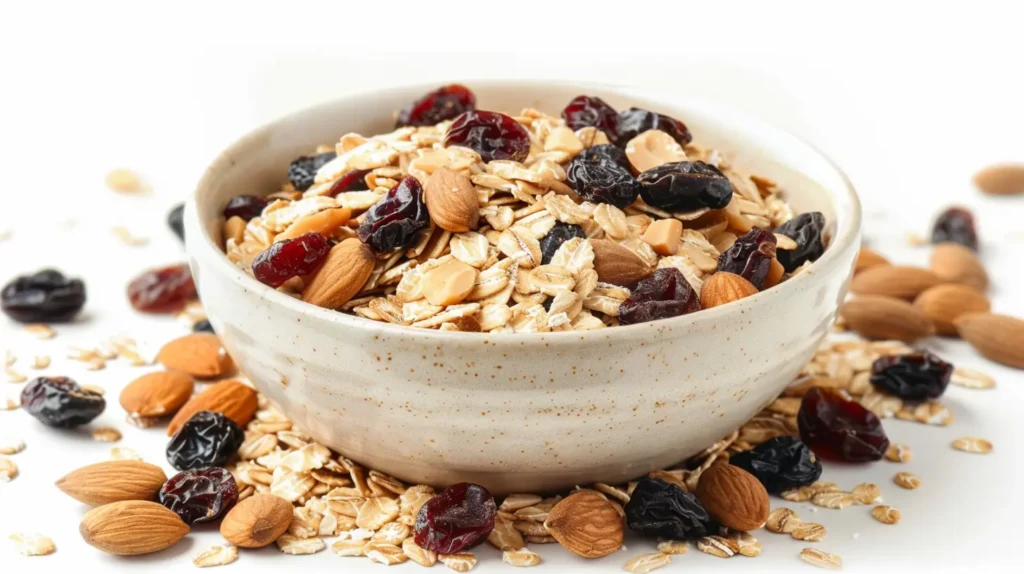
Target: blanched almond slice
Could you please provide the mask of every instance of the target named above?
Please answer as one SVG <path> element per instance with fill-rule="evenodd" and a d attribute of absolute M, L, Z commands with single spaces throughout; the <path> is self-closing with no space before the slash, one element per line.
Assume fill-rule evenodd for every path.
<path fill-rule="evenodd" d="M 245 229 L 247 224 L 245 220 L 238 216 L 233 216 L 224 223 L 223 230 L 223 237 L 225 245 L 229 239 L 234 239 L 235 244 L 239 244 L 243 241 Z"/>
<path fill-rule="evenodd" d="M 434 305 L 446 306 L 458 303 L 465 299 L 473 289 L 477 276 L 477 269 L 459 260 L 451 259 L 445 263 L 426 272 L 422 279 L 422 289 L 427 301 Z"/>
<path fill-rule="evenodd" d="M 675 255 L 679 250 L 683 225 L 679 220 L 673 219 L 665 219 L 656 221 L 647 228 L 642 238 L 648 244 L 660 255 L 665 256 Z"/>
<path fill-rule="evenodd" d="M 341 207 L 322 211 L 300 218 L 287 227 L 284 231 L 275 237 L 275 242 L 295 238 L 310 233 L 318 233 L 327 237 L 333 236 L 337 230 L 346 224 L 351 216 L 351 210 L 347 207 Z"/>
<path fill-rule="evenodd" d="M 635 169 L 640 172 L 646 171 L 664 164 L 678 162 L 687 160 L 687 156 L 681 146 L 668 134 L 660 130 L 652 129 L 639 134 L 628 142 L 625 149 L 627 157 Z"/>

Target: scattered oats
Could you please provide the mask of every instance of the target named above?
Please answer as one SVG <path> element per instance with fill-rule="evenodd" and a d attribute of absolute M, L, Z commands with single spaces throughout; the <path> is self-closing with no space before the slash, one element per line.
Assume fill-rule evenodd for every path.
<path fill-rule="evenodd" d="M 780 507 L 771 511 L 764 528 L 774 533 L 791 533 L 801 522 L 796 512 L 791 509 L 784 507 Z"/>
<path fill-rule="evenodd" d="M 229 564 L 237 560 L 238 556 L 237 546 L 226 544 L 222 546 L 214 546 L 196 556 L 193 560 L 194 565 L 201 568 L 225 565 Z"/>
<path fill-rule="evenodd" d="M 894 476 L 893 481 L 895 484 L 905 489 L 911 490 L 916 489 L 920 486 L 920 479 L 914 474 L 907 472 L 899 472 Z"/>
<path fill-rule="evenodd" d="M 954 415 L 946 406 L 936 402 L 927 402 L 911 407 L 905 406 L 894 415 L 901 420 L 906 420 L 939 426 L 947 426 L 953 421 Z"/>
<path fill-rule="evenodd" d="M 4 361 L 4 367 L 10 367 L 14 365 L 17 361 L 17 357 L 9 350 L 5 350 Z"/>
<path fill-rule="evenodd" d="M 368 541 L 372 539 L 374 531 L 362 528 L 356 528 L 343 533 L 342 531 L 341 536 L 344 538 L 359 541 Z"/>
<path fill-rule="evenodd" d="M 473 569 L 477 563 L 477 558 L 473 553 L 467 552 L 460 552 L 460 553 L 444 555 L 444 554 L 439 555 L 439 561 L 452 570 L 458 572 L 467 572 Z"/>
<path fill-rule="evenodd" d="M 320 513 L 313 512 L 313 510 L 305 507 L 299 508 L 297 507 L 293 509 L 293 516 L 287 532 L 294 537 L 304 539 L 313 538 L 318 536 L 322 517 Z"/>
<path fill-rule="evenodd" d="M 93 429 L 91 433 L 93 439 L 102 442 L 116 442 L 122 439 L 122 433 L 117 429 L 110 427 L 98 427 Z"/>
<path fill-rule="evenodd" d="M 885 454 L 886 459 L 892 462 L 899 462 L 903 463 L 912 461 L 912 452 L 908 444 L 890 444 Z"/>
<path fill-rule="evenodd" d="M 882 523 L 891 525 L 899 522 L 901 518 L 901 514 L 899 510 L 891 506 L 883 505 L 873 507 L 871 514 L 875 519 Z"/>
<path fill-rule="evenodd" d="M 502 559 L 504 563 L 517 567 L 530 567 L 535 566 L 541 563 L 541 557 L 537 554 L 526 548 L 516 550 L 509 550 L 503 551 Z"/>
<path fill-rule="evenodd" d="M 9 535 L 10 539 L 19 553 L 26 556 L 41 556 L 51 554 L 55 552 L 55 546 L 53 541 L 49 537 L 36 533 L 17 533 Z"/>
<path fill-rule="evenodd" d="M 811 501 L 814 505 L 831 509 L 842 509 L 856 503 L 857 499 L 851 493 L 839 491 L 841 492 L 822 492 L 814 495 Z"/>
<path fill-rule="evenodd" d="M 813 542 L 817 542 L 823 540 L 827 534 L 825 527 L 819 523 L 802 522 L 798 522 L 790 533 L 791 537 L 797 540 Z"/>
<path fill-rule="evenodd" d="M 123 168 L 119 168 L 108 172 L 105 177 L 105 183 L 110 190 L 120 193 L 134 194 L 142 191 L 142 187 L 140 179 L 133 171 Z"/>
<path fill-rule="evenodd" d="M 50 357 L 46 355 L 36 355 L 31 366 L 34 369 L 44 369 L 49 367 L 51 363 Z"/>
<path fill-rule="evenodd" d="M 529 507 L 541 502 L 542 498 L 541 496 L 530 494 L 511 494 L 503 500 L 498 509 L 500 511 L 513 512 L 519 509 Z"/>
<path fill-rule="evenodd" d="M 25 443 L 19 438 L 8 436 L 0 437 L 0 454 L 7 455 L 17 454 L 25 449 Z"/>
<path fill-rule="evenodd" d="M 141 429 L 145 429 L 160 425 L 162 424 L 162 419 L 159 417 L 144 417 L 133 414 L 126 415 L 125 421 L 130 425 Z"/>
<path fill-rule="evenodd" d="M 118 239 L 124 244 L 131 247 L 137 247 L 146 245 L 149 241 L 149 238 L 134 236 L 130 230 L 123 226 L 115 226 L 110 229 Z"/>
<path fill-rule="evenodd" d="M 425 567 L 430 567 L 437 563 L 438 557 L 435 552 L 424 549 L 415 543 L 414 538 L 407 538 L 402 543 L 402 550 L 409 559 L 418 564 Z"/>
<path fill-rule="evenodd" d="M 657 550 L 663 554 L 676 555 L 687 554 L 689 546 L 685 541 L 669 540 L 661 541 L 657 546 Z"/>
<path fill-rule="evenodd" d="M 14 383 L 22 383 L 28 380 L 28 377 L 16 371 L 10 367 L 5 367 L 5 373 L 9 382 Z M 8 411 L 11 408 L 17 408 L 16 407 L 8 407 Z"/>
<path fill-rule="evenodd" d="M 238 451 L 239 457 L 243 460 L 252 460 L 266 455 L 272 452 L 277 448 L 278 442 L 277 436 L 273 434 L 256 434 L 245 441 L 240 447 Z"/>
<path fill-rule="evenodd" d="M 983 438 L 971 437 L 963 437 L 955 440 L 952 443 L 953 448 L 962 451 L 971 453 L 986 454 L 992 452 L 993 446 L 991 442 Z"/>
<path fill-rule="evenodd" d="M 18 468 L 13 461 L 5 457 L 0 457 L 0 482 L 11 482 L 18 474 Z"/>
<path fill-rule="evenodd" d="M 628 561 L 624 567 L 625 570 L 634 574 L 646 574 L 667 565 L 671 562 L 671 556 L 660 552 L 656 552 L 637 556 Z"/>
<path fill-rule="evenodd" d="M 514 528 L 511 521 L 501 516 L 496 518 L 494 527 L 488 536 L 487 541 L 496 548 L 503 551 L 510 550 L 517 550 L 522 548 L 526 545 L 519 531 Z M 539 501 L 540 497 L 536 497 Z"/>
<path fill-rule="evenodd" d="M 376 497 L 367 500 L 360 506 L 356 520 L 359 527 L 365 529 L 375 531 L 398 517 L 399 513 L 399 504 L 396 499 L 384 497 Z"/>
<path fill-rule="evenodd" d="M 33 335 L 39 339 L 45 340 L 54 338 L 56 336 L 56 332 L 53 328 L 46 324 L 40 323 L 31 323 L 24 326 L 25 331 Z"/>
<path fill-rule="evenodd" d="M 375 562 L 389 566 L 399 564 L 409 560 L 409 557 L 397 546 L 390 544 L 378 543 L 374 542 L 367 545 L 365 549 L 365 553 L 366 557 Z"/>
<path fill-rule="evenodd" d="M 722 558 L 730 558 L 739 552 L 739 542 L 722 536 L 707 536 L 698 539 L 696 542 L 697 549 L 707 554 Z"/>
<path fill-rule="evenodd" d="M 4 400 L 0 401 L 0 410 L 14 410 L 20 407 L 20 395 L 13 393 L 8 393 Z"/>
<path fill-rule="evenodd" d="M 800 558 L 812 565 L 822 568 L 829 569 L 839 569 L 841 566 L 841 558 L 837 555 L 829 553 L 813 548 L 803 548 L 800 553 Z"/>
<path fill-rule="evenodd" d="M 111 460 L 132 460 L 139 461 L 143 460 L 141 455 L 133 449 L 126 447 L 113 447 L 110 451 Z"/>
<path fill-rule="evenodd" d="M 279 549 L 285 554 L 298 555 L 314 554 L 323 550 L 327 547 L 324 541 L 318 538 L 302 539 L 297 538 L 291 535 L 286 534 L 278 538 L 276 542 Z"/>
<path fill-rule="evenodd" d="M 283 498 L 291 502 L 294 502 L 307 494 L 316 484 L 316 480 L 306 473 L 289 472 L 283 469 L 279 469 L 274 472 L 273 480 L 270 486 L 270 493 Z"/>
<path fill-rule="evenodd" d="M 880 500 L 882 493 L 880 487 L 871 483 L 861 483 L 853 488 L 852 493 L 857 502 L 866 505 L 874 504 L 876 502 Z"/>
<path fill-rule="evenodd" d="M 928 241 L 920 234 L 915 232 L 911 232 L 906 235 L 905 239 L 908 246 L 916 247 L 928 245 Z"/>
<path fill-rule="evenodd" d="M 411 530 L 410 526 L 397 522 L 390 522 L 379 529 L 371 538 L 374 542 L 378 542 L 397 546 L 403 543 L 411 534 Z"/>
<path fill-rule="evenodd" d="M 825 481 L 817 481 L 808 486 L 808 487 L 813 494 L 826 493 L 844 492 L 836 483 Z"/>
<path fill-rule="evenodd" d="M 990 376 L 979 371 L 963 367 L 956 367 L 951 378 L 951 382 L 955 385 L 972 389 L 993 389 L 996 385 L 995 380 Z"/>
<path fill-rule="evenodd" d="M 364 552 L 363 551 L 367 544 L 364 540 L 341 539 L 335 542 L 331 545 L 331 550 L 340 557 L 364 556 Z"/>

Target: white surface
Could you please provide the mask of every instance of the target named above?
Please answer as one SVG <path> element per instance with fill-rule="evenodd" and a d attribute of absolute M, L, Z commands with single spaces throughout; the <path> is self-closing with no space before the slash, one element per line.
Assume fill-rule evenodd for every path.
<path fill-rule="evenodd" d="M 49 263 L 86 278 L 91 296 L 83 322 L 59 329 L 58 339 L 40 343 L 0 318 L 0 347 L 16 350 L 23 372 L 33 353 L 49 353 L 55 362 L 46 372 L 106 386 L 112 406 L 97 423 L 120 427 L 126 445 L 161 463 L 165 439 L 159 429 L 142 431 L 123 424 L 115 401 L 120 387 L 143 371 L 113 362 L 105 371 L 89 372 L 63 358 L 68 345 L 89 345 L 120 332 L 157 343 L 185 330 L 171 321 L 139 317 L 124 303 L 123 284 L 141 269 L 183 258 L 163 221 L 167 207 L 183 198 L 212 154 L 258 121 L 330 96 L 403 82 L 481 77 L 549 77 L 662 86 L 717 99 L 792 129 L 821 145 L 849 172 L 865 201 L 867 235 L 875 247 L 899 262 L 925 263 L 928 250 L 905 247 L 906 232 L 924 233 L 935 212 L 946 202 L 963 202 L 978 211 L 996 310 L 1024 316 L 1018 264 L 1024 259 L 1024 200 L 983 198 L 969 188 L 968 178 L 977 167 L 1001 159 L 1023 160 L 1018 3 L 973 2 L 970 7 L 863 2 L 845 7 L 829 3 L 701 3 L 660 10 L 634 1 L 622 6 L 556 8 L 550 3 L 522 3 L 500 10 L 444 8 L 432 3 L 416 17 L 396 3 L 336 3 L 260 12 L 253 4 L 180 3 L 166 12 L 146 3 L 5 6 L 0 32 L 4 87 L 0 101 L 0 142 L 7 167 L 0 230 L 14 229 L 14 237 L 0 244 L 0 280 Z M 982 360 L 959 341 L 936 341 L 931 345 L 950 360 L 995 374 L 1000 386 L 991 392 L 952 388 L 945 399 L 957 417 L 947 429 L 887 420 L 891 440 L 911 444 L 916 459 L 906 466 L 879 462 L 866 471 L 829 465 L 824 478 L 849 486 L 865 480 L 876 482 L 905 517 L 897 527 L 876 524 L 862 507 L 814 512 L 797 505 L 805 517 L 825 524 L 830 535 L 816 546 L 842 555 L 845 570 L 1006 571 L 1013 565 L 1012 537 L 1024 508 L 1018 487 L 1024 479 L 1016 448 L 1024 437 L 1019 409 L 1024 397 L 1024 375 Z M 23 559 L 3 550 L 2 572 L 178 572 L 192 568 L 187 561 L 218 539 L 214 529 L 199 529 L 174 549 L 147 559 L 124 560 L 104 556 L 81 543 L 76 527 L 84 508 L 53 489 L 52 482 L 71 469 L 105 458 L 110 445 L 92 442 L 88 436 L 49 431 L 18 412 L 0 412 L 0 435 L 19 434 L 29 447 L 13 458 L 22 470 L 15 482 L 0 485 L 0 535 L 35 530 L 53 537 L 59 550 L 51 557 Z M 803 543 L 762 532 L 763 556 L 724 561 L 692 551 L 660 572 L 712 567 L 725 571 L 811 571 L 796 556 Z M 328 553 L 310 557 L 286 557 L 271 549 L 242 555 L 233 567 L 256 573 L 317 568 L 376 573 L 381 566 Z M 617 572 L 628 558 L 654 547 L 634 540 L 627 551 L 598 563 L 584 563 L 551 546 L 538 546 L 548 572 Z M 121 164 L 142 171 L 154 189 L 147 197 L 120 197 L 103 189 L 102 175 Z M 950 450 L 949 441 L 964 434 L 986 437 L 997 446 L 992 456 L 974 456 Z M 147 248 L 121 246 L 108 229 L 120 223 L 153 240 Z M 902 491 L 889 482 L 897 470 L 911 470 L 923 479 L 919 491 Z M 509 571 L 486 546 L 479 572 Z"/>

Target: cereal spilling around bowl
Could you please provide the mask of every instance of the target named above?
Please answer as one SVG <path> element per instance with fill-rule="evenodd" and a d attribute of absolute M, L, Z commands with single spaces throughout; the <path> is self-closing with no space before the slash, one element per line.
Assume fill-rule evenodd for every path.
<path fill-rule="evenodd" d="M 827 244 L 825 216 L 817 212 L 794 215 L 779 186 L 769 179 L 745 173 L 715 150 L 698 145 L 684 123 L 666 115 L 636 108 L 616 111 L 598 97 L 578 96 L 557 117 L 526 108 L 517 116 L 477 109 L 474 93 L 464 86 L 450 84 L 401 109 L 393 132 L 366 137 L 354 132 L 291 162 L 283 188 L 265 197 L 243 195 L 232 198 L 224 210 L 224 246 L 228 259 L 263 283 L 311 304 L 393 324 L 453 331 L 530 332 L 590 330 L 675 317 L 728 303 L 778 285 L 821 256 Z"/>

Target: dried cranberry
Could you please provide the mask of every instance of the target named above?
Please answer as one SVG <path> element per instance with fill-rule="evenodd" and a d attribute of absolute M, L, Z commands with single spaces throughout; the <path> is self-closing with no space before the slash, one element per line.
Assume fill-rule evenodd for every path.
<path fill-rule="evenodd" d="M 979 241 L 973 215 L 967 208 L 957 207 L 951 207 L 942 212 L 934 223 L 931 241 L 935 244 L 946 242 L 954 242 L 965 246 L 974 251 L 978 251 Z"/>
<path fill-rule="evenodd" d="M 686 145 L 692 141 L 692 135 L 682 122 L 664 114 L 660 114 L 633 107 L 618 113 L 618 119 L 617 144 L 624 147 L 631 139 L 648 130 L 657 129 L 667 133 L 681 145 Z"/>
<path fill-rule="evenodd" d="M 644 477 L 638 480 L 624 509 L 629 529 L 647 536 L 664 538 L 674 540 L 685 540 L 706 536 L 712 529 L 712 520 L 704 507 L 694 495 L 684 490 L 679 486 L 657 478 Z"/>
<path fill-rule="evenodd" d="M 5 314 L 14 320 L 25 323 L 40 322 L 67 322 L 74 318 L 84 306 L 86 299 L 85 284 L 79 279 L 70 279 L 54 269 L 44 269 L 33 274 L 17 277 L 5 285 L 0 295 L 0 306 Z"/>
<path fill-rule="evenodd" d="M 804 396 L 797 417 L 800 434 L 804 442 L 819 456 L 826 459 L 850 462 L 862 462 L 881 460 L 890 444 L 878 417 L 857 402 L 847 399 L 836 390 L 813 386 Z"/>
<path fill-rule="evenodd" d="M 204 469 L 183 471 L 168 480 L 159 491 L 159 500 L 162 505 L 178 514 L 185 523 L 190 525 L 214 521 L 224 516 L 238 501 L 238 492 L 237 485 L 231 473 L 220 467 L 212 467 Z"/>
<path fill-rule="evenodd" d="M 570 239 L 575 238 L 585 239 L 586 235 L 582 227 L 578 225 L 561 222 L 557 222 L 545 236 L 540 240 L 540 244 L 542 256 L 542 264 L 548 264 L 555 253 L 562 244 Z"/>
<path fill-rule="evenodd" d="M 166 453 L 168 460 L 173 467 L 179 470 L 192 470 L 224 465 L 236 452 L 244 440 L 244 433 L 237 424 L 219 412 L 201 411 L 193 415 L 178 431 L 167 446 Z"/>
<path fill-rule="evenodd" d="M 193 332 L 203 332 L 214 333 L 214 329 L 208 319 L 203 319 L 193 324 L 192 328 Z"/>
<path fill-rule="evenodd" d="M 358 227 L 358 235 L 361 241 L 367 244 L 375 253 L 386 254 L 408 246 L 415 242 L 420 232 L 429 226 L 429 215 L 423 197 L 422 186 L 414 176 L 408 176 L 394 187 L 379 201 L 366 212 L 364 222 Z"/>
<path fill-rule="evenodd" d="M 48 426 L 60 428 L 72 428 L 88 423 L 101 414 L 105 408 L 105 400 L 99 393 L 83 389 L 73 380 L 67 377 L 39 377 L 32 380 L 22 389 L 21 396 L 22 407 L 31 415 Z"/>
<path fill-rule="evenodd" d="M 168 313 L 177 311 L 184 307 L 186 303 L 197 298 L 197 293 L 188 264 L 180 264 L 147 271 L 132 280 L 127 287 L 127 294 L 133 308 L 139 311 L 151 313 Z"/>
<path fill-rule="evenodd" d="M 288 172 L 288 179 L 297 191 L 304 191 L 311 187 L 315 179 L 316 173 L 323 165 L 336 158 L 336 152 L 327 152 L 311 156 L 302 156 L 296 159 L 289 165 Z"/>
<path fill-rule="evenodd" d="M 640 281 L 629 297 L 621 305 L 619 311 L 619 322 L 624 325 L 640 323 L 674 317 L 698 311 L 701 309 L 698 295 L 679 270 L 674 267 L 666 267 L 655 271 L 651 276 Z"/>
<path fill-rule="evenodd" d="M 341 193 L 352 191 L 363 191 L 369 189 L 365 181 L 365 177 L 371 170 L 352 170 L 343 174 L 331 187 L 326 196 L 334 197 Z"/>
<path fill-rule="evenodd" d="M 440 88 L 427 94 L 403 108 L 398 115 L 395 127 L 399 128 L 405 126 L 431 126 L 446 120 L 452 119 L 467 111 L 475 110 L 476 96 L 468 87 L 458 84 L 451 84 Z"/>
<path fill-rule="evenodd" d="M 619 165 L 628 170 L 631 170 L 631 165 L 624 150 L 612 144 L 599 144 L 584 150 L 574 157 L 589 161 L 594 161 L 605 160 Z"/>
<path fill-rule="evenodd" d="M 241 195 L 230 198 L 222 213 L 226 219 L 235 216 L 239 217 L 246 221 L 250 220 L 261 215 L 268 202 L 265 198 L 252 195 Z"/>
<path fill-rule="evenodd" d="M 617 136 L 618 120 L 618 114 L 614 109 L 599 97 L 580 95 L 570 101 L 560 114 L 565 121 L 568 128 L 575 130 L 592 126 L 605 132 L 609 138 L 614 140 Z"/>
<path fill-rule="evenodd" d="M 315 271 L 322 263 L 330 252 L 331 246 L 328 240 L 318 233 L 310 233 L 291 239 L 277 242 L 257 256 L 252 265 L 254 277 L 260 282 L 275 288 L 294 277 Z"/>
<path fill-rule="evenodd" d="M 818 480 L 822 473 L 822 464 L 810 449 L 798 438 L 790 436 L 779 436 L 762 443 L 751 450 L 732 455 L 729 459 L 729 463 L 746 470 L 761 482 L 769 493 L 777 494 L 790 489 L 808 485 Z"/>
<path fill-rule="evenodd" d="M 510 160 L 522 162 L 528 157 L 530 149 L 530 139 L 528 131 L 511 117 L 497 112 L 481 111 L 467 111 L 458 116 L 449 128 L 444 140 L 445 147 L 460 146 L 472 149 L 480 155 L 484 162 L 495 160 Z"/>
<path fill-rule="evenodd" d="M 789 237 L 797 243 L 797 248 L 792 250 L 777 250 L 776 256 L 787 272 L 792 272 L 806 262 L 816 261 L 824 253 L 825 247 L 823 238 L 825 227 L 825 218 L 821 212 L 807 212 L 799 215 L 775 229 L 775 233 Z"/>
<path fill-rule="evenodd" d="M 884 356 L 874 362 L 870 379 L 873 386 L 888 393 L 908 401 L 921 401 L 940 397 L 948 386 L 953 372 L 953 365 L 926 351 L 908 354 Z"/>
<path fill-rule="evenodd" d="M 718 262 L 717 271 L 724 271 L 740 275 L 749 281 L 760 290 L 771 267 L 771 261 L 776 255 L 776 248 L 777 240 L 771 231 L 758 228 L 754 228 L 749 232 L 741 237 L 727 250 L 721 253 Z"/>
<path fill-rule="evenodd" d="M 568 183 L 580 196 L 589 201 L 600 203 L 608 203 L 620 208 L 626 207 L 635 201 L 640 192 L 640 184 L 628 169 L 617 163 L 603 159 L 595 161 L 589 160 L 581 154 L 571 161 L 566 171 Z"/>
<path fill-rule="evenodd" d="M 424 549 L 443 554 L 451 554 L 471 547 L 485 540 L 495 525 L 496 507 L 494 499 L 490 492 L 482 486 L 469 483 L 459 483 L 447 488 L 424 504 L 417 515 L 415 523 L 415 542 Z"/>
<path fill-rule="evenodd" d="M 176 205 L 168 214 L 167 219 L 167 224 L 179 239 L 179 240 L 184 241 L 184 228 L 183 219 L 184 203 Z"/>
<path fill-rule="evenodd" d="M 648 170 L 639 175 L 638 180 L 642 185 L 640 193 L 645 202 L 649 205 L 671 211 L 691 211 L 705 208 L 720 209 L 729 204 L 733 195 L 733 187 L 727 178 L 714 166 L 699 161 L 693 162 L 684 161 L 664 164 Z"/>

